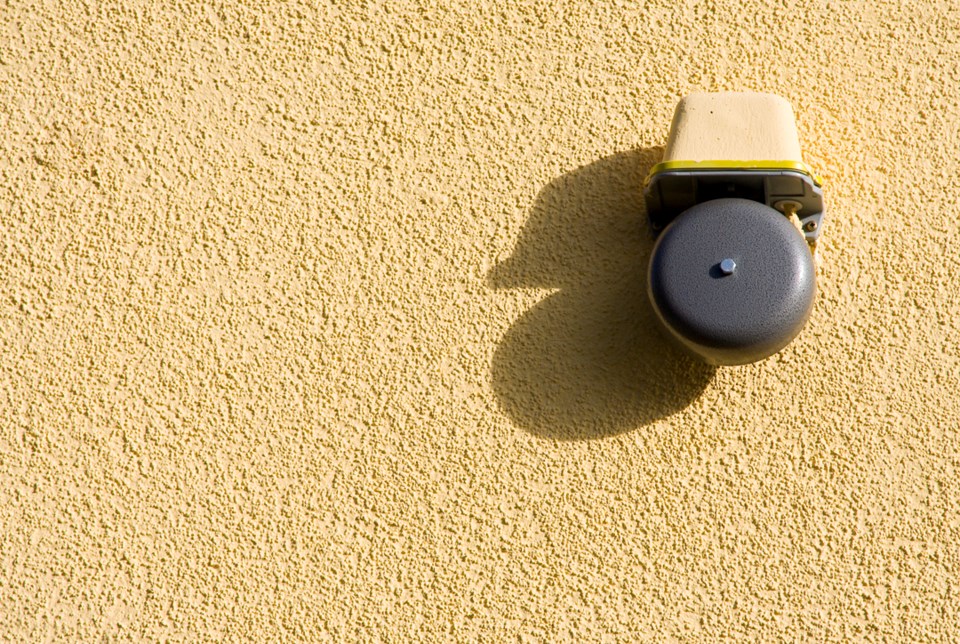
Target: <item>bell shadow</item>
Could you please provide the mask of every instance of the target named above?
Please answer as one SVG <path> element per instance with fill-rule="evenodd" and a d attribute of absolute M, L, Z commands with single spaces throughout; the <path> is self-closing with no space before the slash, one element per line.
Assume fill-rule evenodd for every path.
<path fill-rule="evenodd" d="M 662 155 L 662 148 L 649 148 L 614 154 L 557 178 L 540 191 L 512 256 L 490 270 L 486 279 L 492 288 L 546 287 L 560 289 L 522 315 L 503 337 L 494 355 L 491 368 L 492 386 L 500 406 L 517 425 L 542 438 L 573 440 L 601 438 L 633 430 L 677 412 L 698 398 L 712 378 L 716 368 L 695 361 L 662 335 L 646 293 L 647 266 L 653 242 L 647 223 L 641 180 Z"/>

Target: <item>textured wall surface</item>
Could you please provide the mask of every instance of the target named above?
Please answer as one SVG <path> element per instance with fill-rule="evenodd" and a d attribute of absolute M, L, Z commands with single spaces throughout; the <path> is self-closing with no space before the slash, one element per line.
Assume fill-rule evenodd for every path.
<path fill-rule="evenodd" d="M 632 641 L 640 639 L 931 637 L 960 632 L 960 6 L 955 2 L 541 2 L 143 3 L 7 2 L 0 11 L 0 637 L 11 640 L 369 640 Z M 767 90 L 789 97 L 796 111 L 806 159 L 827 177 L 828 211 L 814 318 L 794 345 L 764 363 L 720 370 L 696 366 L 663 343 L 641 287 L 650 250 L 640 192 L 641 176 L 660 156 L 676 101 L 688 91 Z"/>

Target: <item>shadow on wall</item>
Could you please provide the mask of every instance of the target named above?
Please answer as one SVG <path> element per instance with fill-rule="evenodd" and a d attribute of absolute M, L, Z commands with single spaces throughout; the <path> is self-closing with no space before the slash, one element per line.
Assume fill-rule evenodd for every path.
<path fill-rule="evenodd" d="M 662 148 L 648 148 L 613 155 L 557 178 L 540 192 L 512 256 L 492 269 L 487 276 L 491 288 L 547 287 L 560 289 L 520 317 L 504 336 L 494 355 L 491 373 L 493 388 L 502 409 L 521 427 L 543 438 L 574 440 L 599 438 L 633 430 L 685 408 L 702 393 L 716 370 L 689 358 L 661 334 L 646 293 L 646 272 L 653 241 L 648 231 L 641 189 L 642 178 L 662 156 Z"/>

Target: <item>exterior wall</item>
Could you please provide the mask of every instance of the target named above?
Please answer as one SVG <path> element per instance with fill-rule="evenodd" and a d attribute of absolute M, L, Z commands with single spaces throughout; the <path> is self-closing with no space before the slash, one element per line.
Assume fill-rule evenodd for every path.
<path fill-rule="evenodd" d="M 924 639 L 960 632 L 960 436 L 960 218 L 960 7 L 951 2 L 466 2 L 274 3 L 13 2 L 0 9 L 0 631 L 9 640 L 605 641 L 729 639 L 779 640 Z M 810 325 L 787 350 L 757 365 L 715 371 L 684 360 L 658 334 L 642 288 L 651 244 L 644 227 L 640 181 L 661 156 L 676 102 L 689 92 L 759 90 L 785 96 L 795 109 L 805 159 L 825 176 L 828 204 L 816 307 Z"/>

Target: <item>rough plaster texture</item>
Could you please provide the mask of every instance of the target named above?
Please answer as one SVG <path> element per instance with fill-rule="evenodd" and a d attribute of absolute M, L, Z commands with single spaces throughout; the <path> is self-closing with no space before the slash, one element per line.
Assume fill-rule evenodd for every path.
<path fill-rule="evenodd" d="M 7 640 L 50 640 L 596 641 L 750 639 L 945 638 L 960 632 L 960 222 L 960 7 L 954 2 L 650 2 L 642 3 L 360 2 L 315 4 L 245 3 L 11 2 L 0 8 L 0 632 Z M 642 287 L 651 242 L 644 232 L 640 177 L 659 158 L 677 99 L 695 90 L 760 90 L 789 96 L 796 110 L 806 159 L 826 176 L 831 220 L 822 241 L 818 300 L 810 325 L 785 352 L 757 365 L 716 371 L 684 361 L 657 333 Z"/>

